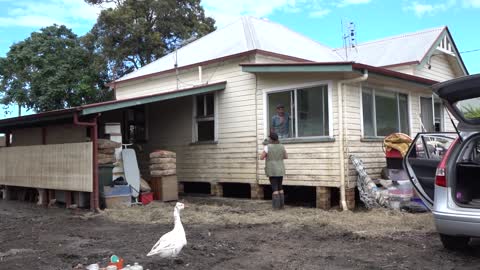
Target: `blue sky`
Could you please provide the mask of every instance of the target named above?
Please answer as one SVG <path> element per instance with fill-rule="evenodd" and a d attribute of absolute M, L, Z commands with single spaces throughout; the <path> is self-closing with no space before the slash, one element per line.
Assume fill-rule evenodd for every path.
<path fill-rule="evenodd" d="M 471 74 L 480 73 L 480 28 L 476 24 L 480 11 L 480 0 L 418 0 L 414 1 L 406 0 L 248 0 L 229 1 L 220 0 L 203 0 L 202 2 L 207 14 L 217 20 L 217 26 L 220 27 L 242 15 L 249 15 L 266 18 L 284 25 L 330 47 L 342 47 L 342 33 L 341 22 L 354 22 L 356 26 L 357 39 L 359 43 L 405 33 L 446 25 L 449 29 L 459 50 L 468 69 Z M 79 35 L 83 35 L 91 29 L 101 8 L 89 6 L 81 0 L 0 0 L 0 57 L 5 56 L 12 44 L 23 40 L 29 36 L 31 32 L 54 23 L 66 25 Z M 17 109 L 12 108 L 14 117 L 17 113 Z M 0 112 L 0 118 L 4 117 Z M 472 52 L 465 51 L 479 50 Z"/>

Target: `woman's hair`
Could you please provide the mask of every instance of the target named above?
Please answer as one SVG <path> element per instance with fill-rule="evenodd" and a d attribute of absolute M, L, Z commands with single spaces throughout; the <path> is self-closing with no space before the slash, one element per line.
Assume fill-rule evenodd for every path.
<path fill-rule="evenodd" d="M 278 135 L 277 134 L 272 132 L 271 134 L 270 132 L 269 138 L 273 141 L 278 141 Z"/>

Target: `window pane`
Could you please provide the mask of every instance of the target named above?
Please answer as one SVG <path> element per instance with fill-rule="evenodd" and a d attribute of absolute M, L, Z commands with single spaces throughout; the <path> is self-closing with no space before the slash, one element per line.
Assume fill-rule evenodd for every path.
<path fill-rule="evenodd" d="M 408 96 L 404 94 L 400 94 L 398 95 L 399 99 L 400 125 L 400 132 L 407 134 L 409 134 L 410 133 L 409 128 L 409 122 L 408 103 Z"/>
<path fill-rule="evenodd" d="M 207 94 L 206 97 L 207 115 L 210 116 L 214 115 L 214 94 Z"/>
<path fill-rule="evenodd" d="M 321 86 L 305 89 L 301 89 L 297 90 L 298 114 L 298 137 L 317 136 L 323 136 L 328 135 L 328 128 L 327 124 L 328 114 L 328 107 L 325 107 L 325 101 L 327 98 L 327 86 Z"/>
<path fill-rule="evenodd" d="M 443 115 L 443 107 L 441 102 L 437 100 L 435 100 L 434 107 L 434 123 L 435 129 L 434 131 L 438 132 L 442 131 Z"/>
<path fill-rule="evenodd" d="M 200 116 L 205 116 L 204 107 L 204 95 L 198 95 L 200 96 L 196 96 L 196 107 L 197 105 L 196 111 L 197 109 L 196 115 L 202 117 Z"/>
<path fill-rule="evenodd" d="M 398 126 L 399 122 L 398 115 L 397 102 L 397 98 L 395 93 L 390 93 L 386 92 L 376 91 L 375 94 L 376 121 L 377 131 L 377 136 L 386 136 L 392 133 L 399 131 Z"/>
<path fill-rule="evenodd" d="M 291 124 L 293 123 L 291 100 L 292 91 L 284 91 L 286 92 L 273 93 L 268 95 L 268 113 L 269 125 L 268 127 L 270 132 L 274 132 L 278 134 L 280 138 L 286 138 L 291 137 L 293 133 Z M 277 110 L 278 105 L 284 106 L 282 108 L 278 108 Z"/>
<path fill-rule="evenodd" d="M 373 106 L 373 97 L 371 89 L 367 89 L 362 92 L 362 98 L 363 114 L 364 136 L 375 136 L 375 132 L 373 123 L 374 119 Z"/>
<path fill-rule="evenodd" d="M 480 98 L 476 97 L 478 98 L 473 98 L 459 101 L 455 105 L 463 117 L 468 120 L 476 120 L 480 119 Z"/>
<path fill-rule="evenodd" d="M 433 115 L 432 98 L 428 98 L 422 97 L 420 98 L 421 104 L 421 118 L 423 126 L 425 130 L 425 131 L 430 132 L 434 130 Z"/>
<path fill-rule="evenodd" d="M 214 136 L 214 121 L 199 121 L 198 124 L 198 141 L 212 141 L 215 139 Z"/>

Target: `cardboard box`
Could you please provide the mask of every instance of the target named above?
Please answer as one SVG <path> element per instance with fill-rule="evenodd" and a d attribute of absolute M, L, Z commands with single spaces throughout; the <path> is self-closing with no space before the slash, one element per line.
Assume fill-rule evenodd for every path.
<path fill-rule="evenodd" d="M 105 196 L 105 200 L 106 208 L 121 208 L 130 207 L 131 205 L 131 195 L 112 195 L 108 196 Z"/>
<path fill-rule="evenodd" d="M 171 201 L 178 200 L 178 183 L 176 175 L 170 175 L 172 176 L 152 177 L 150 180 L 150 185 L 152 189 L 154 199 L 164 201 Z"/>

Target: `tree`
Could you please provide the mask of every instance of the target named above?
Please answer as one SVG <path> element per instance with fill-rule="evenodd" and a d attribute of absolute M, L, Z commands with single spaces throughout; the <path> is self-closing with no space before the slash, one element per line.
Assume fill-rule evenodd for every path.
<path fill-rule="evenodd" d="M 140 1 L 134 0 L 84 0 L 88 3 L 98 5 L 105 3 L 115 3 L 116 7 L 103 10 L 99 16 L 95 25 L 87 37 L 93 47 L 100 51 L 108 60 L 111 79 L 115 79 L 133 70 L 141 67 L 173 51 L 182 41 L 195 37 L 201 37 L 215 30 L 213 19 L 205 16 L 204 11 L 200 4 L 200 0 L 144 0 Z"/>
<path fill-rule="evenodd" d="M 0 92 L 2 96 L 0 102 L 6 105 L 15 103 L 38 112 L 66 108 L 99 101 L 110 98 L 109 91 L 104 84 L 106 65 L 102 58 L 96 54 L 93 49 L 89 49 L 82 45 L 81 41 L 71 30 L 64 26 L 53 25 L 42 29 L 38 32 L 34 32 L 25 40 L 11 46 L 10 50 L 5 58 L 0 58 Z"/>

